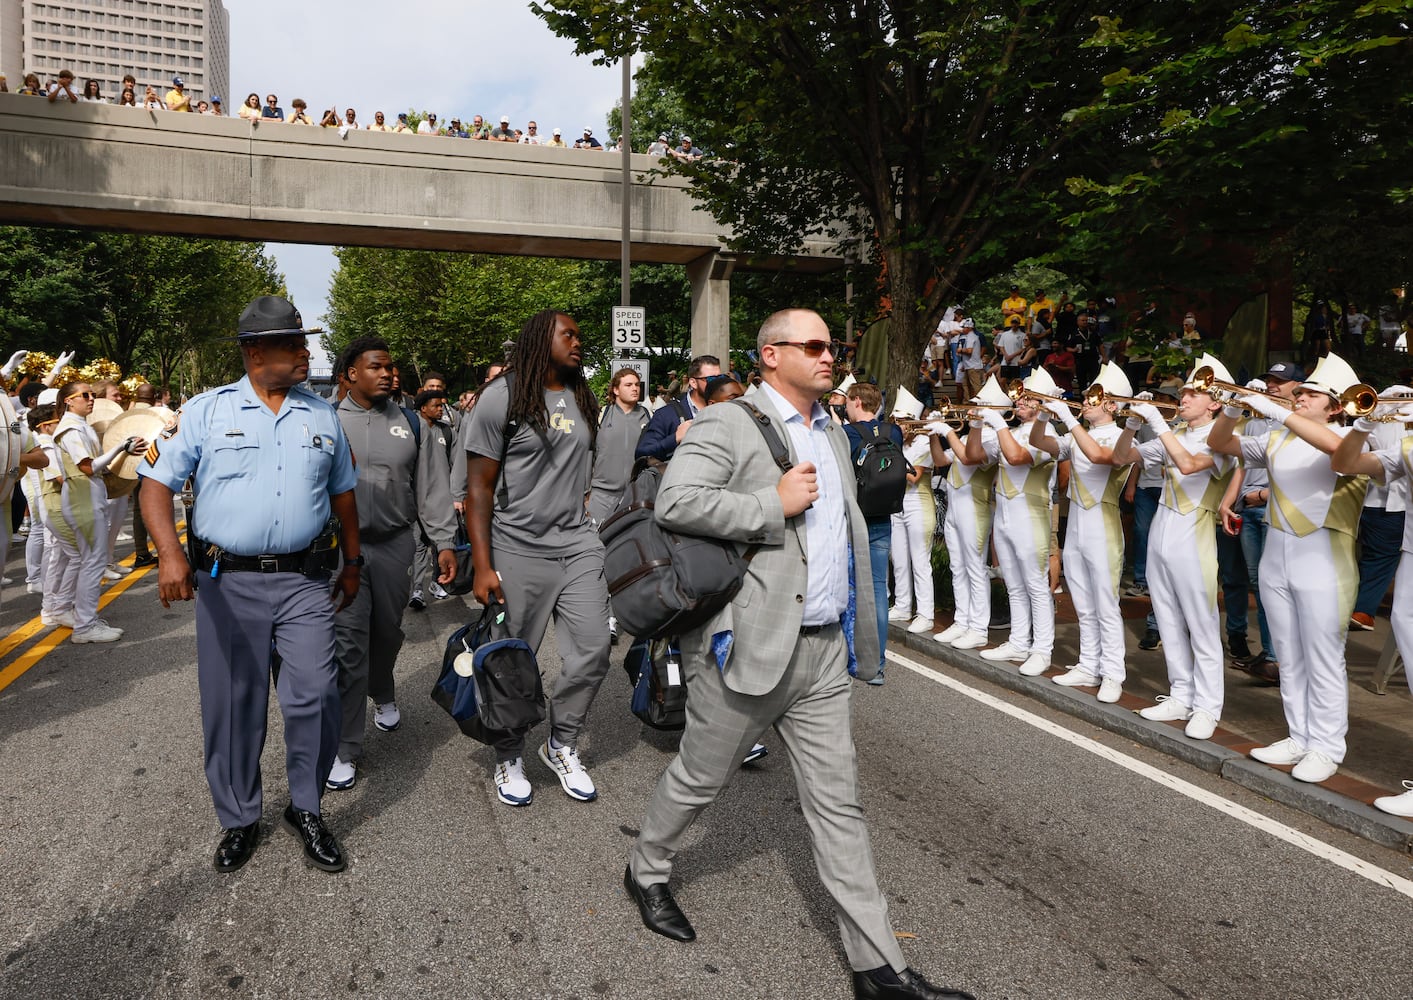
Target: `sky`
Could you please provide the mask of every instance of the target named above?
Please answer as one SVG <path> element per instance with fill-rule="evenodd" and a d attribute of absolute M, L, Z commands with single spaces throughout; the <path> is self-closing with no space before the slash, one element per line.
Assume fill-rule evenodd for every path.
<path fill-rule="evenodd" d="M 276 94 L 288 114 L 293 97 L 303 97 L 316 121 L 324 107 L 355 108 L 360 122 L 371 122 L 375 110 L 383 110 L 390 121 L 409 107 L 436 112 L 440 120 L 481 114 L 490 121 L 506 114 L 517 127 L 534 117 L 545 134 L 557 127 L 570 137 L 591 126 L 599 136 L 622 88 L 619 66 L 595 66 L 589 56 L 575 56 L 571 41 L 557 37 L 521 0 L 403 0 L 396 4 L 360 0 L 225 0 L 231 23 L 231 91 L 224 102 L 233 114 L 248 93 Z M 287 279 L 289 293 L 308 324 L 321 324 L 335 261 L 330 247 L 270 243 L 266 247 Z"/>

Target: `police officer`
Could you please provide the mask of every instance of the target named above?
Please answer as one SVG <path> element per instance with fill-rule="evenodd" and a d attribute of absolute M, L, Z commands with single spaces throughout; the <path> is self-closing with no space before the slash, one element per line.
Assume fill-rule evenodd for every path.
<path fill-rule="evenodd" d="M 151 446 L 140 469 L 142 512 L 159 554 L 159 593 L 162 604 L 193 598 L 193 570 L 199 575 L 196 609 L 198 672 L 207 778 L 223 833 L 213 863 L 221 873 L 241 868 L 255 849 L 262 810 L 260 758 L 265 736 L 271 671 L 285 723 L 286 763 L 291 799 L 283 814 L 284 824 L 302 839 L 306 857 L 319 868 L 336 873 L 346 867 L 342 848 L 320 818 L 320 800 L 337 748 L 340 719 L 334 648 L 334 613 L 352 602 L 359 589 L 360 549 L 354 487 L 357 478 L 345 435 L 330 404 L 300 384 L 308 376 L 309 352 L 300 314 L 282 297 L 255 298 L 240 316 L 237 336 L 247 377 L 192 398 L 182 409 L 177 427 Z M 195 505 L 188 527 L 196 533 L 197 566 L 190 566 L 173 524 L 172 497 L 193 476 Z M 330 589 L 330 564 L 338 559 L 329 523 L 330 511 L 339 519 L 344 564 Z"/>
<path fill-rule="evenodd" d="M 355 782 L 355 763 L 362 754 L 368 699 L 374 701 L 374 725 L 384 733 L 397 729 L 402 719 L 395 700 L 393 671 L 404 637 L 401 621 L 411 590 L 417 532 L 423 532 L 437 551 L 438 583 L 449 583 L 455 575 L 454 537 L 456 532 L 441 427 L 434 434 L 421 432 L 420 416 L 392 402 L 392 361 L 385 341 L 365 336 L 349 343 L 338 363 L 350 391 L 337 405 L 337 417 L 349 441 L 359 473 L 356 494 L 363 557 L 362 585 L 354 602 L 336 617 L 336 645 L 342 713 L 340 748 L 327 781 L 330 789 L 350 788 Z"/>

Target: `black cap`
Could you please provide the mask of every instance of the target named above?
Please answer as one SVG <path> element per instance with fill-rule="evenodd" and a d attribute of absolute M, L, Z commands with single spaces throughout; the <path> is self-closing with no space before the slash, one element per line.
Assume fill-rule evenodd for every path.
<path fill-rule="evenodd" d="M 302 325 L 302 319 L 297 309 L 282 296 L 259 296 L 250 302 L 240 316 L 237 329 L 237 339 L 246 340 L 261 337 L 300 334 L 306 333 Z"/>
<path fill-rule="evenodd" d="M 1270 365 L 1265 374 L 1266 378 L 1274 377 L 1280 380 L 1292 382 L 1306 382 L 1306 373 L 1296 364 L 1289 362 L 1277 362 Z"/>

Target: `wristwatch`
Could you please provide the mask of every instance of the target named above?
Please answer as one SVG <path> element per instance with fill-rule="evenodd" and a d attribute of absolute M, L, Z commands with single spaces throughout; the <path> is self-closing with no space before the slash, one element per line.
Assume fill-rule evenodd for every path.
<path fill-rule="evenodd" d="M 359 555 L 350 559 L 346 558 L 344 564 L 357 567 L 362 567 L 366 565 L 366 558 L 360 553 Z"/>

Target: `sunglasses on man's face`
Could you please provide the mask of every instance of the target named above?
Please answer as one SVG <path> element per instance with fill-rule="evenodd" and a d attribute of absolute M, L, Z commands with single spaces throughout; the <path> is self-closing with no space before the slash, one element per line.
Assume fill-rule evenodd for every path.
<path fill-rule="evenodd" d="M 833 354 L 835 349 L 833 342 L 822 340 L 810 340 L 801 342 L 789 341 L 772 342 L 771 346 L 792 346 L 800 349 L 809 357 L 816 358 L 821 356 L 827 351 Z"/>
<path fill-rule="evenodd" d="M 92 391 L 88 392 L 75 393 L 73 397 L 81 398 L 87 400 L 92 400 L 96 397 Z"/>

